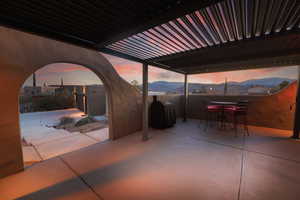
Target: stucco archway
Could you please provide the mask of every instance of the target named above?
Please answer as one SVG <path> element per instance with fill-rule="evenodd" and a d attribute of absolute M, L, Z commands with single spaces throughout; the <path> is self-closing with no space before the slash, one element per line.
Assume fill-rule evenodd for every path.
<path fill-rule="evenodd" d="M 0 102 L 0 109 L 2 114 L 0 120 L 0 177 L 23 169 L 23 164 L 20 140 L 18 101 L 19 89 L 28 76 L 40 68 L 49 64 L 56 63 L 71 63 L 81 65 L 86 67 L 93 71 L 102 81 L 108 94 L 109 104 L 109 111 L 112 115 L 109 122 L 110 130 L 110 138 L 115 139 L 137 131 L 141 129 L 142 120 L 141 113 L 141 96 L 137 89 L 133 87 L 119 76 L 107 59 L 98 52 L 76 46 L 7 28 L 1 26 L 0 31 L 0 37 L 6 39 L 0 39 L 0 46 L 1 50 L 0 55 L 0 91 L 1 95 Z"/>
<path fill-rule="evenodd" d="M 110 117 L 108 118 L 109 126 L 110 127 L 112 127 L 113 123 L 111 119 L 113 117 L 114 113 L 112 112 L 112 108 L 110 107 L 112 98 L 112 94 L 111 93 L 108 89 L 108 88 L 107 84 L 102 81 L 103 78 L 97 74 L 96 74 L 94 70 L 90 70 L 93 72 L 97 75 L 98 78 L 103 84 L 107 98 L 107 108 L 108 108 L 107 112 Z M 88 67 L 78 63 L 78 62 L 76 63 L 72 62 L 74 63 L 67 62 L 69 63 L 64 62 L 62 63 L 51 63 L 44 66 L 42 66 L 35 71 L 24 79 L 27 80 L 33 73 L 38 71 L 39 70 L 43 68 L 47 68 L 47 67 L 52 65 L 52 66 L 57 64 L 58 65 L 62 65 L 66 64 L 77 65 L 85 68 L 90 69 L 90 67 Z M 110 139 L 115 139 L 113 132 L 111 131 L 109 135 L 110 137 Z M 23 83 L 22 86 L 24 83 L 23 81 Z"/>

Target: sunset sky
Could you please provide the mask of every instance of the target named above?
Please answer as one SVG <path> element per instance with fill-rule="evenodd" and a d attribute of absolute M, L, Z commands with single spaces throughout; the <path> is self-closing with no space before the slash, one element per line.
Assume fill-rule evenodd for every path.
<path fill-rule="evenodd" d="M 37 85 L 43 85 L 44 83 L 51 84 L 60 84 L 60 80 L 63 79 L 65 84 L 85 85 L 94 84 L 101 84 L 100 79 L 91 71 L 83 66 L 63 63 L 53 64 L 45 66 L 36 72 L 37 80 Z M 278 67 L 263 69 L 250 70 L 226 72 L 212 73 L 192 75 L 189 76 L 189 82 L 206 83 L 218 83 L 223 82 L 226 78 L 230 81 L 236 81 L 238 82 L 250 79 L 256 79 L 270 77 L 284 77 L 293 79 L 297 79 L 297 69 L 296 65 L 291 67 Z M 130 82 L 136 79 L 140 84 L 142 81 L 142 65 L 139 63 L 104 54 L 104 55 L 112 64 L 121 77 Z M 154 67 L 149 67 L 149 82 L 162 81 L 183 82 L 183 76 L 184 75 Z M 29 78 L 24 85 L 32 85 L 32 77 Z"/>

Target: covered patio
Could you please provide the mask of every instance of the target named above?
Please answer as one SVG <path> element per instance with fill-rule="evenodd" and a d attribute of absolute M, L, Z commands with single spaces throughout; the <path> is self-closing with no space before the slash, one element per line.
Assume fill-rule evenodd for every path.
<path fill-rule="evenodd" d="M 232 129 L 228 128 L 221 130 L 215 127 L 205 129 L 205 121 L 195 119 L 202 110 L 191 107 L 193 102 L 200 103 L 196 98 L 189 98 L 188 77 L 193 74 L 296 65 L 300 65 L 300 2 L 293 0 L 274 0 L 269 3 L 263 0 L 219 0 L 195 1 L 86 1 L 61 3 L 57 1 L 35 1 L 31 0 L 19 4 L 14 1 L 4 1 L 0 7 L 1 36 L 0 47 L 6 50 L 1 53 L 0 84 L 7 87 L 1 87 L 0 92 L 6 98 L 0 99 L 0 110 L 8 117 L 0 119 L 0 178 L 0 199 L 119 199 L 143 199 L 224 199 L 233 200 L 297 199 L 300 195 L 300 143 L 299 139 L 300 125 L 300 87 L 294 84 L 296 100 L 290 99 L 284 110 L 289 110 L 289 106 L 293 104 L 294 112 L 285 115 L 289 117 L 286 128 L 277 123 L 277 129 L 249 125 L 250 136 L 246 136 L 241 129 L 237 138 Z M 27 76 L 45 64 L 63 62 L 81 64 L 93 70 L 103 81 L 108 90 L 110 125 L 109 135 L 111 140 L 100 143 L 35 164 L 29 168 L 24 168 L 21 148 L 18 113 L 18 90 Z M 150 65 L 182 74 L 184 78 L 184 92 L 180 106 L 180 119 L 174 127 L 162 130 L 149 129 L 148 86 L 148 69 Z M 120 77 L 106 58 L 100 52 L 139 62 L 143 70 L 143 90 L 139 91 Z M 263 119 L 263 123 L 267 124 L 269 119 Z"/>
<path fill-rule="evenodd" d="M 39 163 L 17 174 L 0 180 L 0 189 L 1 199 L 98 199 L 131 199 L 229 199 L 253 200 L 278 199 L 297 199 L 300 194 L 298 189 L 300 180 L 299 168 L 300 140 L 289 140 L 290 131 L 250 126 L 251 136 L 245 137 L 241 136 L 236 138 L 234 132 L 215 129 L 210 129 L 206 132 L 203 131 L 204 123 L 197 120 L 190 120 L 185 123 L 180 121 L 175 127 L 165 130 L 150 130 L 151 140 L 145 143 L 140 143 L 140 132 L 115 141 L 101 143 Z"/>

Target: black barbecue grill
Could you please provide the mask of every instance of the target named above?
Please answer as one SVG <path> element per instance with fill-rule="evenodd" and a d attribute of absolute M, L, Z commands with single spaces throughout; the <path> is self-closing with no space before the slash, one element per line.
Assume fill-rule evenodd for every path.
<path fill-rule="evenodd" d="M 176 123 L 176 113 L 174 104 L 167 102 L 163 103 L 163 102 L 157 100 L 157 96 L 153 96 L 153 101 L 150 106 L 149 113 L 149 122 L 151 127 L 154 128 L 159 129 L 163 129 L 171 127 Z"/>

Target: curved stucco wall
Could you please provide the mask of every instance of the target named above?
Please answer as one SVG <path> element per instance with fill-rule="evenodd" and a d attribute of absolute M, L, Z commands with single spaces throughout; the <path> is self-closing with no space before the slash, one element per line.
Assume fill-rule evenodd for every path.
<path fill-rule="evenodd" d="M 191 94 L 189 95 L 188 108 L 187 112 L 188 118 L 204 120 L 206 119 L 206 105 L 211 101 L 229 101 L 250 100 L 248 116 L 248 122 L 250 125 L 281 129 L 288 130 L 292 130 L 294 126 L 295 104 L 297 89 L 297 82 L 295 81 L 285 88 L 275 94 L 271 95 L 263 96 L 252 96 L 248 95 L 240 96 L 225 96 L 221 95 L 217 96 L 213 95 L 207 95 Z M 164 95 L 158 96 L 158 100 L 162 102 L 170 102 L 174 104 L 177 112 L 177 117 L 183 117 L 184 97 L 183 95 L 172 95 Z M 154 100 L 150 95 L 148 99 L 149 104 Z"/>
<path fill-rule="evenodd" d="M 23 169 L 22 151 L 21 149 L 19 123 L 18 97 L 20 88 L 26 79 L 34 72 L 40 68 L 53 63 L 69 63 L 78 64 L 87 67 L 97 74 L 102 81 L 108 94 L 110 121 L 110 138 L 115 139 L 132 133 L 141 129 L 142 122 L 141 105 L 141 95 L 137 90 L 119 76 L 107 59 L 99 53 L 95 51 L 34 35 L 11 29 L 4 27 L 0 27 L 0 95 L 0 113 L 0 177 L 17 171 Z"/>
<path fill-rule="evenodd" d="M 194 95 L 189 95 L 188 113 L 188 117 L 191 118 L 200 119 L 204 120 L 206 112 L 205 113 L 205 108 L 208 102 L 213 101 L 230 101 L 249 100 L 248 122 L 250 125 L 261 126 L 280 129 L 291 130 L 293 129 L 295 109 L 295 103 L 297 87 L 297 82 L 294 82 L 279 92 L 275 94 L 266 96 L 252 96 L 248 95 L 242 96 L 216 96 Z"/>

